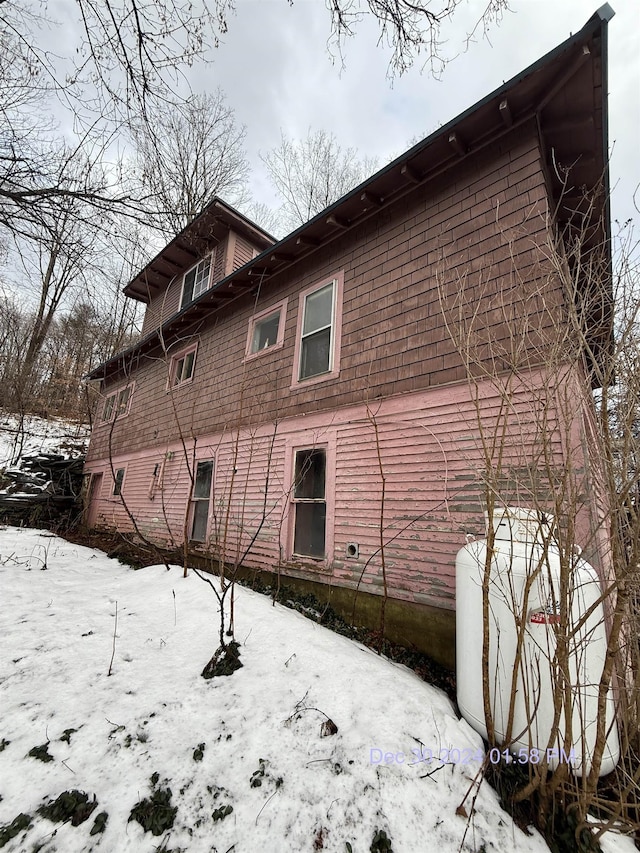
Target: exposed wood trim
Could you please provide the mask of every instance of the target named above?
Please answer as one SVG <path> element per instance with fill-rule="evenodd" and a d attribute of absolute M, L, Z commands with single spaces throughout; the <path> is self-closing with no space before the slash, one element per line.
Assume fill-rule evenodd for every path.
<path fill-rule="evenodd" d="M 590 49 L 587 45 L 583 45 L 581 51 L 569 68 L 556 82 L 554 86 L 547 92 L 537 105 L 536 109 L 537 113 L 543 109 L 578 71 L 591 55 Z"/>
<path fill-rule="evenodd" d="M 200 253 L 197 252 L 188 248 L 182 244 L 177 244 L 171 247 L 171 249 L 184 254 L 191 258 L 196 259 L 200 258 Z"/>
<path fill-rule="evenodd" d="M 456 131 L 449 133 L 448 142 L 460 156 L 466 155 L 467 151 L 467 147 L 462 140 Z"/>
<path fill-rule="evenodd" d="M 285 253 L 274 253 L 269 257 L 270 262 L 275 263 L 283 263 L 290 262 L 294 259 L 292 255 Z"/>
<path fill-rule="evenodd" d="M 320 245 L 320 241 L 314 238 L 304 235 L 300 235 L 296 240 L 296 245 L 304 247 L 314 248 Z"/>
<path fill-rule="evenodd" d="M 366 207 L 379 207 L 383 204 L 382 199 L 378 196 L 366 191 L 361 194 L 360 199 Z"/>
<path fill-rule="evenodd" d="M 421 179 L 417 172 L 406 162 L 401 168 L 400 172 L 402 176 L 410 181 L 415 184 L 421 183 Z"/>
<path fill-rule="evenodd" d="M 344 229 L 348 228 L 348 222 L 334 214 L 330 214 L 325 220 L 328 225 Z"/>
<path fill-rule="evenodd" d="M 505 99 L 500 102 L 499 107 L 499 114 L 503 122 L 506 127 L 511 127 L 513 123 L 513 117 L 509 106 L 508 99 Z"/>

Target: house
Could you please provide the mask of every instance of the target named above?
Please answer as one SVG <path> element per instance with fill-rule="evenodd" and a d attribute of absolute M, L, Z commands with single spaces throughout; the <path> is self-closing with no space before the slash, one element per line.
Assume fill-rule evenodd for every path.
<path fill-rule="evenodd" d="M 192 554 L 286 577 L 286 581 L 327 596 L 336 608 L 376 625 L 383 598 L 387 633 L 451 665 L 455 624 L 454 559 L 467 534 L 483 535 L 485 513 L 491 500 L 558 511 L 558 494 L 579 501 L 577 536 L 601 569 L 605 542 L 594 486 L 593 368 L 607 356 L 611 331 L 607 185 L 606 36 L 611 10 L 606 5 L 578 32 L 539 61 L 417 145 L 279 242 L 220 200 L 215 200 L 130 281 L 125 294 L 147 305 L 141 340 L 90 374 L 101 385 L 87 461 L 87 524 L 130 531 L 169 549 L 187 541 Z M 597 280 L 575 261 L 577 240 L 585 268 L 601 270 Z"/>

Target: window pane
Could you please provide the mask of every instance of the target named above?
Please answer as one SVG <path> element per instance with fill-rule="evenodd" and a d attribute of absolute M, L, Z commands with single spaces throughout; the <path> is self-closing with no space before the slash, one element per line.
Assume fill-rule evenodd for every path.
<path fill-rule="evenodd" d="M 182 379 L 186 380 L 191 378 L 193 374 L 194 359 L 195 355 L 195 351 L 191 351 L 185 358 L 182 374 Z"/>
<path fill-rule="evenodd" d="M 118 415 L 122 414 L 126 412 L 128 402 L 130 394 L 130 386 L 119 392 L 118 398 Z"/>
<path fill-rule="evenodd" d="M 213 461 L 198 462 L 197 467 L 193 495 L 194 498 L 203 498 L 208 500 L 210 496 L 213 467 Z"/>
<path fill-rule="evenodd" d="M 301 341 L 301 352 L 300 379 L 304 379 L 330 371 L 331 328 L 327 329 L 308 336 Z"/>
<path fill-rule="evenodd" d="M 193 297 L 194 299 L 201 294 L 208 288 L 210 269 L 210 258 L 207 258 L 199 263 L 195 269 L 195 277 L 193 289 Z"/>
<path fill-rule="evenodd" d="M 182 380 L 182 376 L 184 365 L 184 358 L 182 358 L 177 361 L 175 368 L 175 373 L 173 383 L 174 385 L 178 385 Z"/>
<path fill-rule="evenodd" d="M 184 277 L 183 293 L 181 307 L 182 308 L 193 300 L 193 292 L 196 270 L 192 269 Z"/>
<path fill-rule="evenodd" d="M 312 503 L 295 503 L 295 510 L 296 514 L 295 523 L 294 552 L 299 555 L 304 555 L 324 559 L 325 550 L 326 504 L 322 501 Z"/>
<path fill-rule="evenodd" d="M 304 313 L 303 334 L 304 335 L 330 325 L 332 321 L 333 293 L 333 282 L 306 297 Z"/>
<path fill-rule="evenodd" d="M 209 505 L 209 500 L 198 500 L 193 503 L 193 516 L 191 540 L 199 542 L 206 541 L 207 524 Z"/>
<path fill-rule="evenodd" d="M 106 399 L 103 410 L 102 417 L 102 421 L 107 421 L 111 418 L 113 411 L 115 399 L 115 395 L 112 395 Z"/>
<path fill-rule="evenodd" d="M 255 325 L 252 340 L 251 352 L 252 354 L 275 344 L 277 339 L 280 317 L 279 311 L 274 314 L 259 322 Z"/>
<path fill-rule="evenodd" d="M 121 495 L 122 491 L 123 482 L 125 473 L 125 469 L 118 469 L 116 472 L 113 494 L 117 496 L 117 495 Z"/>
<path fill-rule="evenodd" d="M 325 450 L 310 449 L 296 452 L 295 486 L 294 497 L 304 499 L 325 499 Z"/>

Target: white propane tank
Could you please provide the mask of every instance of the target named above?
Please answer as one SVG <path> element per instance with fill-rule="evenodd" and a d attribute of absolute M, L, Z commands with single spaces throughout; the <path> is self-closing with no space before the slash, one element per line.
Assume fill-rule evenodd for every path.
<path fill-rule="evenodd" d="M 589 773 L 596 735 L 598 686 L 606 651 L 606 629 L 601 601 L 581 625 L 580 621 L 601 595 L 600 581 L 594 568 L 576 555 L 569 580 L 568 616 L 569 634 L 569 670 L 572 689 L 571 742 L 567 750 L 564 743 L 565 721 L 562 713 L 558 729 L 560 737 L 551 740 L 554 712 L 554 669 L 552 662 L 556 646 L 556 627 L 559 623 L 560 553 L 550 540 L 553 519 L 533 510 L 507 507 L 493 513 L 495 540 L 490 573 L 489 600 L 489 672 L 490 698 L 497 743 L 502 743 L 507 730 L 510 698 L 515 688 L 511 751 L 522 760 L 534 760 L 544 750 L 551 769 L 568 760 L 577 775 Z M 457 700 L 462 715 L 477 732 L 487 739 L 482 681 L 483 616 L 482 587 L 487 551 L 486 540 L 471 541 L 458 552 L 456 563 L 456 624 Z M 611 773 L 620 758 L 613 694 L 610 689 L 606 706 L 607 738 L 599 775 Z M 518 624 L 524 624 L 521 660 L 516 672 Z"/>

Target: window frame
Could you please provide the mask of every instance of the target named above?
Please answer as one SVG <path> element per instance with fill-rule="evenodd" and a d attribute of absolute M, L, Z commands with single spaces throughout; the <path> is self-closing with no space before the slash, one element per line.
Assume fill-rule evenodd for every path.
<path fill-rule="evenodd" d="M 98 426 L 103 426 L 112 422 L 128 416 L 131 408 L 131 403 L 135 387 L 135 382 L 130 382 L 125 385 L 115 389 L 102 397 L 102 407 Z M 122 409 L 121 398 L 125 392 L 128 392 L 125 406 Z M 108 406 L 109 408 L 108 414 L 104 416 Z"/>
<path fill-rule="evenodd" d="M 251 361 L 267 353 L 283 348 L 288 298 L 286 298 L 270 306 L 259 311 L 250 318 L 246 344 L 245 349 L 244 361 Z M 280 311 L 277 335 L 275 342 L 267 347 L 252 352 L 252 346 L 254 334 L 257 327 L 272 316 Z"/>
<path fill-rule="evenodd" d="M 193 473 L 193 483 L 189 500 L 189 511 L 188 542 L 197 545 L 206 545 L 208 540 L 215 481 L 216 467 L 215 455 L 207 458 L 195 459 L 195 469 Z M 198 467 L 205 464 L 211 464 L 211 477 L 209 487 L 209 493 L 207 497 L 199 496 L 195 494 L 197 479 Z M 193 534 L 196 520 L 196 506 L 206 502 L 207 506 L 204 535 L 204 539 L 195 539 Z"/>
<path fill-rule="evenodd" d="M 292 382 L 289 390 L 296 390 L 308 387 L 312 385 L 336 379 L 339 375 L 340 371 L 341 337 L 342 333 L 342 309 L 344 282 L 344 274 L 342 271 L 313 284 L 300 292 L 299 296 L 296 335 L 293 364 Z M 302 343 L 304 322 L 307 300 L 310 296 L 331 284 L 333 285 L 333 291 L 329 367 L 327 371 L 304 378 L 300 377 L 302 365 L 303 348 Z"/>
<path fill-rule="evenodd" d="M 124 485 L 125 484 L 127 467 L 126 464 L 116 468 L 114 466 L 112 473 L 112 480 L 111 497 L 122 497 Z M 122 471 L 122 476 L 119 483 L 118 481 L 118 476 Z"/>
<path fill-rule="evenodd" d="M 293 532 L 292 557 L 298 557 L 320 561 L 326 560 L 327 526 L 327 448 L 323 446 L 314 446 L 306 448 L 296 448 L 294 452 L 293 465 L 293 474 L 291 500 L 293 507 Z M 323 547 L 322 554 L 314 554 L 296 550 L 296 542 L 298 531 L 298 509 L 303 506 L 324 507 L 323 540 Z M 324 460 L 323 483 L 322 496 L 305 496 L 297 494 L 298 483 L 297 476 L 299 454 L 318 454 L 322 453 Z"/>
<path fill-rule="evenodd" d="M 198 346 L 199 342 L 197 341 L 182 348 L 171 355 L 168 374 L 167 387 L 167 391 L 183 387 L 191 383 L 194 377 Z M 187 378 L 176 381 L 178 367 L 181 361 L 184 362 L 192 352 L 193 357 L 190 375 Z"/>
<path fill-rule="evenodd" d="M 195 262 L 183 273 L 182 277 L 180 297 L 180 311 L 184 310 L 195 301 L 212 286 L 212 282 L 216 252 L 215 247 L 213 249 Z M 191 297 L 188 302 L 184 302 L 185 290 L 185 284 L 187 276 L 194 271 L 197 277 L 197 268 L 206 262 L 209 262 L 209 270 L 207 278 L 207 285 L 196 295 L 194 295 L 195 283 L 191 291 Z"/>
<path fill-rule="evenodd" d="M 283 520 L 285 528 L 285 559 L 298 565 L 302 562 L 307 563 L 310 568 L 326 570 L 330 568 L 334 558 L 335 536 L 335 475 L 336 453 L 336 435 L 332 429 L 320 433 L 300 434 L 286 441 L 286 451 L 284 471 L 284 480 L 290 487 L 287 497 L 285 513 Z M 306 450 L 325 450 L 325 552 L 322 558 L 298 554 L 294 551 L 296 516 L 295 503 L 300 502 L 294 500 L 296 454 Z"/>

